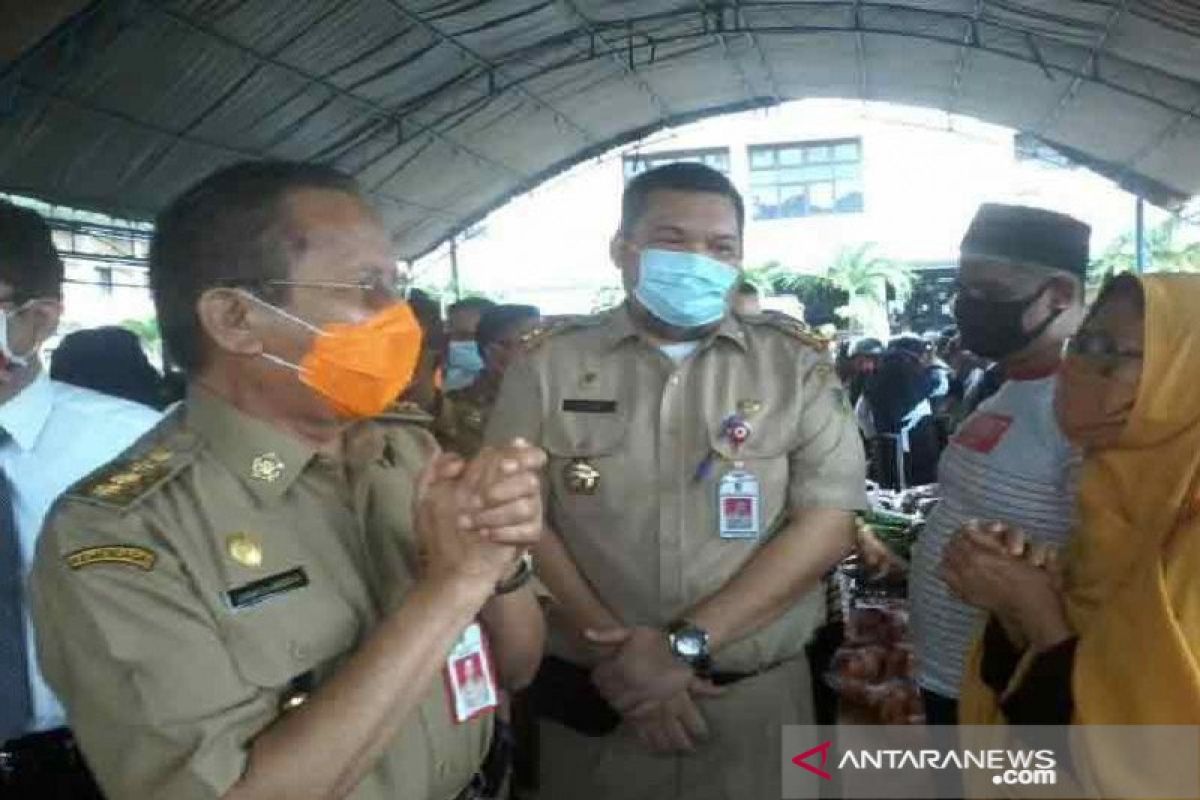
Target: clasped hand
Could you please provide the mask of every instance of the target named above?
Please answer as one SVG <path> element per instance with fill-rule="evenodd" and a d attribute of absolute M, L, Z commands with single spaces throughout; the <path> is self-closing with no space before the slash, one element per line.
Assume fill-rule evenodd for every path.
<path fill-rule="evenodd" d="M 610 655 L 593 670 L 592 679 L 598 690 L 615 709 L 622 714 L 628 727 L 647 749 L 656 754 L 667 755 L 694 751 L 697 742 L 707 739 L 709 731 L 696 699 L 720 697 L 724 692 L 708 680 L 697 676 L 691 667 L 675 657 L 670 651 L 664 631 L 646 626 L 587 632 L 591 644 L 609 649 Z"/>
<path fill-rule="evenodd" d="M 1058 549 L 1050 545 L 1032 542 L 1021 530 L 1001 522 L 981 523 L 973 521 L 963 526 L 955 535 L 944 552 L 939 573 L 951 591 L 964 602 L 994 614 L 1002 624 L 1013 643 L 1019 647 L 1033 646 L 1043 650 L 1071 636 L 1064 605 L 1062 567 Z"/>
<path fill-rule="evenodd" d="M 425 469 L 419 481 L 416 502 L 416 523 L 425 577 L 458 578 L 495 584 L 510 575 L 521 555 L 539 541 L 543 527 L 543 513 L 540 474 L 547 461 L 544 451 L 516 438 L 508 447 L 486 448 L 468 463 L 456 455 L 443 453 L 435 457 Z"/>

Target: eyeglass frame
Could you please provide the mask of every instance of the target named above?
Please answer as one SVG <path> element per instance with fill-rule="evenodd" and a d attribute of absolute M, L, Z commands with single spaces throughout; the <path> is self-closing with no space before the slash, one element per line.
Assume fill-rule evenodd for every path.
<path fill-rule="evenodd" d="M 237 278 L 221 279 L 217 281 L 217 286 L 224 288 L 263 286 L 289 288 L 303 288 L 341 290 L 356 289 L 363 292 L 368 303 L 372 303 L 371 292 L 379 293 L 374 299 L 395 302 L 407 302 L 413 288 L 410 282 L 402 281 L 390 286 L 381 273 L 378 280 L 373 282 L 326 281 L 298 281 L 287 279 L 263 278 Z"/>
<path fill-rule="evenodd" d="M 7 297 L 0 298 L 0 312 L 7 313 L 16 313 L 21 311 L 34 302 L 41 301 L 57 303 L 61 303 L 61 298 L 33 294 L 19 293 L 15 292 Z M 12 310 L 5 310 L 3 307 L 7 305 L 12 305 Z"/>
<path fill-rule="evenodd" d="M 1080 331 L 1066 340 L 1063 351 L 1065 355 L 1085 358 L 1097 362 L 1101 367 L 1101 373 L 1108 377 L 1114 372 L 1122 360 L 1143 360 L 1145 355 L 1144 350 L 1133 350 L 1121 349 L 1111 335 L 1100 331 Z M 1106 345 L 1106 350 L 1102 352 L 1091 352 L 1087 350 L 1081 349 L 1081 341 L 1103 341 Z"/>

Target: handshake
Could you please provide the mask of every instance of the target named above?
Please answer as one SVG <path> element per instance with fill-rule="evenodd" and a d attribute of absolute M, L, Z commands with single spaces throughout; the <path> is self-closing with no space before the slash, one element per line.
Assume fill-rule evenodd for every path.
<path fill-rule="evenodd" d="M 1020 530 L 1001 522 L 984 523 L 972 521 L 960 528 L 944 551 L 939 573 L 952 593 L 964 602 L 994 614 L 1003 625 L 1013 643 L 1019 646 L 1032 645 L 1042 650 L 1071 635 L 1065 614 L 1063 564 L 1059 549 L 1051 544 L 1034 542 Z"/>
<path fill-rule="evenodd" d="M 546 453 L 518 437 L 505 447 L 486 447 L 468 463 L 455 454 L 439 453 L 427 466 L 417 484 L 415 518 L 423 578 L 433 580 L 458 580 L 470 583 L 502 584 L 519 569 L 522 558 L 540 539 L 543 527 L 543 507 L 540 474 L 546 463 Z"/>
<path fill-rule="evenodd" d="M 1032 566 L 1045 570 L 1057 581 L 1061 582 L 1063 569 L 1061 552 L 1057 545 L 1035 541 L 1023 531 L 1004 522 L 994 521 L 986 523 L 971 519 L 958 530 L 943 556 L 943 568 L 951 561 L 957 561 L 960 556 L 970 557 L 973 547 L 992 554 L 1022 561 Z"/>

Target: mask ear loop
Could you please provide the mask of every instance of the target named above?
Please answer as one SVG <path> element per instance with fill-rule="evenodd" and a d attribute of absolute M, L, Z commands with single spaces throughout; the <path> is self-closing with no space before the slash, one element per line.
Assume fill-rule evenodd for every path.
<path fill-rule="evenodd" d="M 287 311 L 269 303 L 256 295 L 243 289 L 237 289 L 236 291 L 244 297 L 290 321 L 305 328 L 316 335 L 326 335 L 326 332 L 311 323 L 296 316 Z"/>
<path fill-rule="evenodd" d="M 2 314 L 3 323 L 0 327 L 0 355 L 10 364 L 18 368 L 24 368 L 29 365 L 32 354 L 21 356 L 14 353 L 10 348 L 8 334 L 10 319 L 28 309 L 35 300 L 28 300 L 16 308 Z"/>
<path fill-rule="evenodd" d="M 1041 337 L 1066 311 L 1066 307 L 1058 309 L 1053 309 L 1050 315 L 1032 331 L 1028 334 L 1030 337 L 1029 341 L 1032 342 Z M 1027 312 L 1049 289 L 1053 281 L 1047 281 L 1038 291 L 1027 300 L 1024 307 Z"/>
<path fill-rule="evenodd" d="M 237 292 L 253 302 L 306 329 L 317 335 L 326 335 L 325 332 L 308 322 L 258 297 L 252 293 L 238 288 Z M 292 370 L 299 374 L 303 373 L 303 368 L 294 363 L 273 354 L 264 352 L 259 355 L 270 363 Z"/>
<path fill-rule="evenodd" d="M 302 373 L 303 369 L 298 365 L 272 354 L 264 352 L 260 354 L 262 358 L 274 364 L 291 370 L 297 373 Z"/>

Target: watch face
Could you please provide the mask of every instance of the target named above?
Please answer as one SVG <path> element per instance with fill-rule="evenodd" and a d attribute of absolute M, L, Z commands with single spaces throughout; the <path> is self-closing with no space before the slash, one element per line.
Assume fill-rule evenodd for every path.
<path fill-rule="evenodd" d="M 679 656 L 686 659 L 691 659 L 698 658 L 703 654 L 704 644 L 702 635 L 697 632 L 688 631 L 679 633 L 675 637 L 675 648 Z"/>

